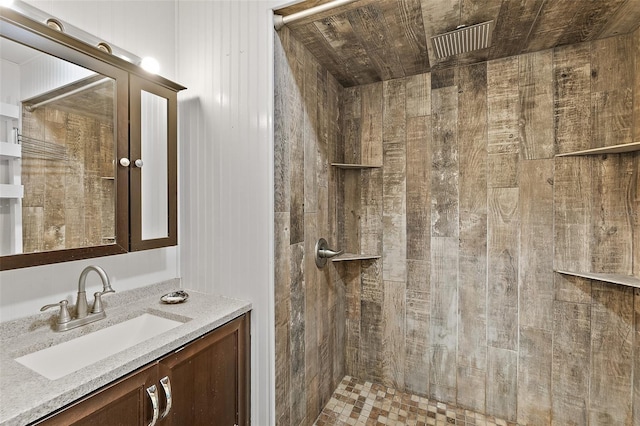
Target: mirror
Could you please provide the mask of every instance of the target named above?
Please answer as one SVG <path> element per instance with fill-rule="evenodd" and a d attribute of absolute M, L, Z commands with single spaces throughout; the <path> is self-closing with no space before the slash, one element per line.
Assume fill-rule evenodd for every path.
<path fill-rule="evenodd" d="M 168 143 L 168 128 L 167 124 L 168 112 L 168 99 L 141 89 L 141 115 L 140 119 L 141 139 L 140 155 L 144 160 L 141 170 L 141 192 L 142 196 L 141 205 L 141 240 L 148 240 L 167 237 L 169 233 L 168 225 L 169 209 L 168 195 L 167 191 L 168 183 L 167 167 L 168 163 L 167 151 Z"/>
<path fill-rule="evenodd" d="M 186 88 L 159 76 L 150 74 L 130 61 L 131 56 L 120 49 L 95 40 L 88 44 L 88 34 L 74 37 L 39 20 L 34 20 L 15 10 L 2 7 L 0 11 L 0 102 L 2 119 L 0 123 L 0 269 L 4 270 L 177 245 L 177 92 Z M 74 28 L 65 25 L 65 32 Z"/>
<path fill-rule="evenodd" d="M 0 201 L 0 227 L 1 237 L 0 256 L 114 244 L 116 240 L 115 168 L 117 128 L 116 117 L 116 85 L 114 79 L 2 37 L 0 41 L 0 54 L 2 62 L 0 93 L 3 111 L 0 133 L 3 150 L 12 154 L 2 155 L 0 162 L 1 182 L 5 190 Z"/>
<path fill-rule="evenodd" d="M 128 252 L 128 203 L 129 169 L 117 165 L 116 159 L 128 155 L 128 84 L 129 72 L 107 53 L 5 7 L 0 9 L 0 210 L 0 270 L 11 269 Z"/>

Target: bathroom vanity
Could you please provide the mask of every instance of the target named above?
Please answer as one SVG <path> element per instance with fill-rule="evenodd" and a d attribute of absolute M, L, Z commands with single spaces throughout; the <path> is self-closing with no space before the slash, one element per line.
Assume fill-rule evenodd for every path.
<path fill-rule="evenodd" d="M 173 305 L 160 303 L 160 296 L 178 287 L 178 279 L 165 283 L 110 295 L 106 319 L 67 332 L 54 332 L 49 321 L 50 313 L 0 324 L 2 348 L 0 352 L 0 425 L 94 425 L 98 424 L 147 425 L 163 425 L 208 424 L 215 418 L 218 425 L 249 425 L 250 375 L 250 304 L 242 301 L 188 291 L 191 296 L 187 302 Z M 46 378 L 15 360 L 21 356 L 74 340 L 83 339 L 89 335 L 115 326 L 140 315 L 151 315 L 179 322 L 177 326 L 154 337 L 141 340 L 128 348 L 53 380 Z M 122 332 L 123 339 L 135 331 Z"/>

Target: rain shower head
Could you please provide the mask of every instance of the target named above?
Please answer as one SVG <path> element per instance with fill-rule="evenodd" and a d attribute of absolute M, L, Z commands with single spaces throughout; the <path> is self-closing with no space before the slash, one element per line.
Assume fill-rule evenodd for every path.
<path fill-rule="evenodd" d="M 436 59 L 439 59 L 489 47 L 491 44 L 492 28 L 493 20 L 469 26 L 464 26 L 452 31 L 431 37 L 433 43 Z"/>

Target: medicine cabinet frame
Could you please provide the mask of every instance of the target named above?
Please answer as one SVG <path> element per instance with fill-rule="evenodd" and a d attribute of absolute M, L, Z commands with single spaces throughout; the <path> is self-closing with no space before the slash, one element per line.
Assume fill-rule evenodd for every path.
<path fill-rule="evenodd" d="M 114 161 L 129 157 L 135 153 L 134 145 L 140 141 L 140 105 L 134 106 L 133 102 L 140 102 L 140 88 L 167 99 L 167 185 L 168 211 L 167 237 L 145 240 L 141 238 L 140 179 L 135 174 L 141 172 L 132 159 L 130 166 L 115 165 L 115 243 L 102 245 L 0 256 L 0 270 L 8 270 L 125 253 L 133 251 L 177 245 L 177 92 L 186 88 L 163 77 L 149 73 L 137 65 L 50 27 L 45 23 L 38 22 L 7 7 L 0 7 L 0 36 L 112 78 L 116 81 L 115 150 Z"/>

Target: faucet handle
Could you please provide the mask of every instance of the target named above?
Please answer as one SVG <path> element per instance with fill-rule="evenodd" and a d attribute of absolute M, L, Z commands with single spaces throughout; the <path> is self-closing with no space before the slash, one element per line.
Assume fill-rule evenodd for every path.
<path fill-rule="evenodd" d="M 110 288 L 109 289 L 109 290 L 94 293 L 94 301 L 91 313 L 100 313 L 104 311 L 104 309 L 101 297 L 105 294 L 108 293 L 113 293 L 116 291 Z"/>
<path fill-rule="evenodd" d="M 71 316 L 68 309 L 68 301 L 65 299 L 58 303 L 45 305 L 40 310 L 41 312 L 51 308 L 59 307 L 60 309 L 57 321 L 58 324 L 68 323 L 71 319 Z"/>

